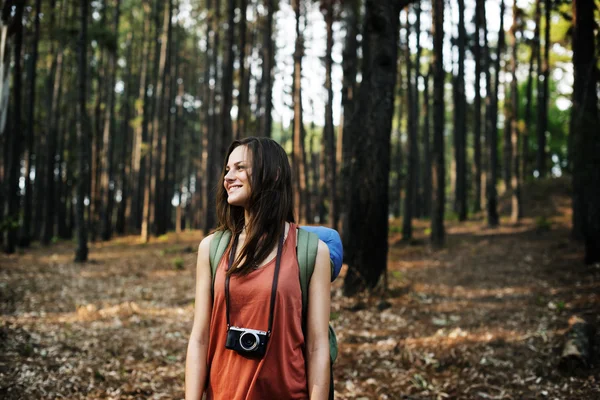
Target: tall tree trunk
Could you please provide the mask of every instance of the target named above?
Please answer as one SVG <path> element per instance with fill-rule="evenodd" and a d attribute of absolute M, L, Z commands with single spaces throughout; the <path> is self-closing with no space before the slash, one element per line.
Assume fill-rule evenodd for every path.
<path fill-rule="evenodd" d="M 7 175 L 8 199 L 7 219 L 9 223 L 7 233 L 7 238 L 5 251 L 8 255 L 14 253 L 17 242 L 19 229 L 19 192 L 20 160 L 22 135 L 21 126 L 22 112 L 21 108 L 22 76 L 22 60 L 23 26 L 22 22 L 24 2 L 18 2 L 16 6 L 14 17 L 14 44 L 13 85 L 11 109 L 11 123 L 9 128 L 11 131 L 8 143 L 11 150 L 9 154 Z"/>
<path fill-rule="evenodd" d="M 413 101 L 414 97 L 414 89 L 419 90 L 413 85 L 412 74 L 413 68 L 409 44 L 409 40 L 411 32 L 409 17 L 409 6 L 406 10 L 405 32 L 406 36 L 404 52 L 406 66 L 407 110 L 408 156 L 408 164 L 403 211 L 402 240 L 408 240 L 412 239 L 412 220 L 414 212 L 416 191 L 416 180 L 417 159 L 416 155 L 418 151 L 417 138 L 417 129 L 415 121 L 415 111 L 416 105 Z"/>
<path fill-rule="evenodd" d="M 55 194 L 56 192 L 56 185 L 55 172 L 56 162 L 58 127 L 60 110 L 59 112 L 60 99 L 62 92 L 63 84 L 62 80 L 64 67 L 63 63 L 64 57 L 64 53 L 61 48 L 56 56 L 55 71 L 55 75 L 52 81 L 51 99 L 49 108 L 50 116 L 46 135 L 47 139 L 47 150 L 46 169 L 44 177 L 45 182 L 44 203 L 44 225 L 41 243 L 48 246 L 55 232 L 56 212 Z"/>
<path fill-rule="evenodd" d="M 233 138 L 233 134 L 231 114 L 233 90 L 234 44 L 234 34 L 235 0 L 227 0 L 227 13 L 228 17 L 227 28 L 227 33 L 225 52 L 224 67 L 222 81 L 222 98 L 221 121 L 221 126 L 222 146 L 219 150 L 220 154 L 225 154 Z"/>
<path fill-rule="evenodd" d="M 172 20 L 174 8 L 173 3 L 176 0 L 168 0 L 167 7 L 168 21 L 166 21 L 166 37 L 163 43 L 166 43 L 165 54 L 165 64 L 164 71 L 161 77 L 163 86 L 162 106 L 166 113 L 166 117 L 159 119 L 161 133 L 158 153 L 161 157 L 157 157 L 158 180 L 156 185 L 155 204 L 155 231 L 156 235 L 162 235 L 166 233 L 171 216 L 171 209 L 170 205 L 172 197 L 172 192 L 169 180 L 169 153 L 172 141 L 171 116 L 172 97 L 171 70 L 172 51 L 173 43 L 172 39 L 173 33 L 173 29 Z"/>
<path fill-rule="evenodd" d="M 466 137 L 467 133 L 466 124 L 466 106 L 465 83 L 464 77 L 465 73 L 466 34 L 464 18 L 465 9 L 464 0 L 458 0 L 459 23 L 458 28 L 458 38 L 457 42 L 458 52 L 458 74 L 455 81 L 456 87 L 456 101 L 455 108 L 456 118 L 455 134 L 456 182 L 456 189 L 455 198 L 459 222 L 467 220 L 467 186 L 466 145 Z"/>
<path fill-rule="evenodd" d="M 433 194 L 432 179 L 431 139 L 430 116 L 430 94 L 429 85 L 431 77 L 432 69 L 430 64 L 427 74 L 424 77 L 424 88 L 423 111 L 423 192 L 423 201 L 424 217 L 430 217 L 432 213 L 432 198 Z"/>
<path fill-rule="evenodd" d="M 326 70 L 325 87 L 327 94 L 327 99 L 325 111 L 325 117 L 324 138 L 326 145 L 325 151 L 327 170 L 327 188 L 329 207 L 329 224 L 333 229 L 337 229 L 338 223 L 338 212 L 336 191 L 337 183 L 336 172 L 337 168 L 336 163 L 335 137 L 333 121 L 333 99 L 332 76 L 333 61 L 332 57 L 333 43 L 333 32 L 334 12 L 333 1 L 329 0 L 325 0 L 325 16 L 327 37 L 326 42 L 325 62 Z"/>
<path fill-rule="evenodd" d="M 112 233 L 112 211 L 114 199 L 113 170 L 113 165 L 114 125 L 115 92 L 116 70 L 116 63 L 118 56 L 118 51 L 119 45 L 117 40 L 114 48 L 108 53 L 108 61 L 106 83 L 106 103 L 104 115 L 104 121 L 102 141 L 103 155 L 101 159 L 100 199 L 101 205 L 100 215 L 101 217 L 101 239 L 104 241 L 110 240 Z M 120 14 L 120 10 L 121 0 L 115 0 L 114 18 L 113 27 L 114 31 L 118 33 Z"/>
<path fill-rule="evenodd" d="M 348 203 L 348 225 L 346 229 L 346 255 L 349 267 L 344 282 L 344 293 L 349 296 L 365 288 L 374 288 L 385 273 L 387 265 L 388 237 L 388 192 L 390 161 L 390 138 L 394 108 L 394 93 L 397 71 L 399 11 L 409 2 L 392 0 L 367 0 L 365 6 L 362 77 L 361 88 L 354 116 L 351 122 L 348 140 L 351 145 L 350 158 L 353 162 L 349 167 L 350 172 L 345 183 L 350 185 Z"/>
<path fill-rule="evenodd" d="M 266 137 L 271 137 L 272 129 L 272 112 L 273 104 L 272 100 L 273 72 L 274 56 L 273 29 L 273 21 L 275 10 L 275 0 L 266 0 L 267 12 L 265 27 L 264 45 L 263 72 L 262 78 L 264 82 L 263 91 L 264 106 L 263 121 L 263 135 Z"/>
<path fill-rule="evenodd" d="M 359 33 L 360 0 L 348 0 L 341 3 L 344 10 L 344 24 L 346 31 L 343 53 L 343 60 L 342 64 L 343 72 L 341 102 L 343 113 L 340 123 L 342 127 L 342 162 L 340 166 L 340 170 L 344 176 L 348 173 L 351 153 L 351 144 L 348 133 L 351 128 L 351 120 L 354 113 L 355 100 L 358 86 L 356 80 L 358 65 L 358 58 L 357 54 L 358 42 L 357 38 Z M 350 188 L 344 184 L 340 178 L 340 200 L 339 204 L 340 212 L 340 230 L 343 236 L 345 235 L 346 227 L 348 223 L 347 218 L 348 214 L 347 203 Z"/>
<path fill-rule="evenodd" d="M 473 107 L 474 109 L 473 128 L 474 142 L 474 154 L 473 177 L 474 183 L 473 206 L 473 211 L 477 212 L 481 211 L 482 183 L 481 134 L 482 134 L 481 125 L 481 75 L 482 71 L 481 48 L 482 8 L 484 4 L 483 0 L 476 0 L 475 19 L 475 25 L 473 54 L 475 63 L 475 75 L 474 88 L 475 94 Z"/>
<path fill-rule="evenodd" d="M 396 83 L 397 91 L 395 94 L 398 99 L 398 105 L 396 115 L 396 120 L 398 121 L 397 130 L 397 139 L 394 157 L 392 162 L 395 168 L 396 176 L 394 191 L 390 197 L 390 199 L 393 203 L 394 216 L 399 219 L 402 211 L 402 186 L 404 182 L 404 174 L 403 167 L 404 159 L 402 141 L 402 122 L 404 118 L 404 106 L 407 101 L 405 82 L 402 67 L 398 68 L 397 85 Z M 400 36 L 399 43 L 400 48 L 407 49 L 403 44 L 402 36 Z M 399 28 L 401 33 L 403 24 L 401 20 Z M 407 35 L 404 39 L 408 39 Z"/>
<path fill-rule="evenodd" d="M 521 198 L 520 160 L 519 147 L 519 122 L 518 109 L 519 111 L 518 85 L 516 72 L 517 58 L 517 40 L 516 36 L 519 25 L 520 11 L 517 6 L 517 0 L 513 0 L 513 24 L 511 28 L 511 48 L 512 52 L 511 59 L 511 73 L 512 77 L 511 84 L 510 110 L 511 114 L 510 122 L 511 132 L 512 157 L 511 161 L 512 175 L 512 208 L 511 217 L 512 221 L 516 223 L 521 219 L 523 214 Z"/>
<path fill-rule="evenodd" d="M 595 6 L 593 1 L 573 0 L 573 28 L 572 39 L 574 75 L 573 97 L 573 106 L 571 112 L 571 135 L 574 135 L 573 142 L 574 155 L 573 160 L 573 228 L 581 230 L 585 245 L 585 260 L 586 264 L 600 263 L 600 168 L 600 136 L 598 132 L 599 117 L 597 87 L 598 83 L 597 54 L 597 45 L 594 31 L 596 24 L 594 20 Z"/>
<path fill-rule="evenodd" d="M 137 99 L 135 103 L 135 117 L 138 122 L 135 126 L 134 131 L 132 163 L 132 171 L 131 182 L 135 183 L 136 189 L 132 191 L 132 196 L 130 196 L 131 219 L 127 224 L 137 230 L 141 228 L 145 183 L 145 174 L 143 170 L 147 156 L 142 154 L 143 144 L 148 142 L 148 122 L 147 124 L 149 110 L 148 103 L 148 68 L 150 48 L 148 38 L 150 31 L 150 5 L 145 1 L 142 5 L 144 20 L 143 34 L 141 38 L 142 48 L 142 54 L 139 77 L 139 90 Z"/>
<path fill-rule="evenodd" d="M 37 70 L 38 48 L 40 35 L 40 26 L 41 0 L 36 0 L 35 5 L 34 30 L 32 48 L 27 80 L 29 84 L 28 87 L 28 103 L 26 120 L 28 121 L 26 134 L 25 149 L 25 184 L 23 220 L 19 241 L 21 246 L 26 247 L 30 244 L 31 238 L 32 202 L 33 198 L 32 193 L 31 172 L 33 148 L 34 146 L 35 110 Z"/>
<path fill-rule="evenodd" d="M 415 181 L 414 211 L 414 217 L 419 218 L 423 217 L 423 199 L 422 172 L 423 168 L 420 154 L 421 150 L 418 137 L 420 129 L 420 116 L 421 112 L 420 105 L 420 93 L 419 84 L 421 76 L 421 70 L 420 61 L 422 52 L 422 48 L 420 39 L 421 31 L 421 2 L 416 2 L 414 7 L 416 16 L 415 27 L 415 31 L 416 51 L 414 69 L 415 73 L 414 86 L 414 106 L 412 107 L 414 115 L 414 126 L 416 146 L 414 154 L 415 160 Z"/>
<path fill-rule="evenodd" d="M 303 217 L 301 210 L 304 204 L 305 196 L 302 190 L 302 184 L 305 180 L 305 164 L 303 161 L 303 150 L 304 144 L 302 140 L 303 121 L 302 110 L 301 86 L 302 68 L 302 61 L 304 50 L 304 40 L 301 32 L 300 17 L 301 17 L 300 0 L 293 0 L 292 4 L 294 9 L 296 21 L 296 39 L 294 57 L 293 97 L 294 118 L 293 125 L 293 149 L 292 160 L 294 176 L 294 199 L 295 215 L 298 221 L 303 221 Z"/>
<path fill-rule="evenodd" d="M 217 114 L 216 89 L 218 86 L 218 74 L 216 73 L 218 65 L 219 43 L 219 38 L 218 31 L 220 12 L 220 0 L 215 0 L 212 5 L 207 3 L 207 7 L 213 15 L 208 23 L 211 25 L 210 30 L 211 39 L 209 45 L 211 70 L 215 73 L 208 79 L 214 79 L 215 84 L 209 88 L 210 98 L 209 96 L 208 112 L 205 123 L 207 127 L 206 149 L 207 147 L 205 190 L 206 200 L 205 209 L 204 230 L 207 234 L 216 224 L 214 187 L 217 185 L 217 176 L 222 165 L 218 162 L 224 155 L 217 154 L 222 145 L 218 133 Z"/>
<path fill-rule="evenodd" d="M 502 0 L 500 7 L 500 18 L 499 37 L 494 68 L 495 78 L 493 84 L 489 77 L 485 78 L 490 80 L 489 86 L 492 91 L 487 95 L 490 100 L 490 104 L 487 108 L 486 120 L 486 137 L 488 144 L 488 171 L 486 175 L 487 222 L 490 227 L 498 226 L 499 222 L 499 217 L 497 209 L 498 205 L 498 199 L 496 185 L 498 178 L 498 166 L 497 153 L 498 141 L 497 122 L 500 61 L 504 45 L 504 30 L 503 26 L 504 20 L 505 5 L 504 0 Z M 491 64 L 489 56 L 489 48 L 487 42 L 487 22 L 486 25 L 485 43 L 486 51 L 486 63 Z"/>
<path fill-rule="evenodd" d="M 125 85 L 123 93 L 123 103 L 121 107 L 121 111 L 123 118 L 120 128 L 122 140 L 119 167 L 119 171 L 121 186 L 121 201 L 118 206 L 117 217 L 115 228 L 118 234 L 122 234 L 126 232 L 127 228 L 127 221 L 131 220 L 131 176 L 131 167 L 133 162 L 132 158 L 134 142 L 133 135 L 130 135 L 130 124 L 133 94 L 133 86 L 134 79 L 133 72 L 133 68 L 128 68 L 125 80 Z M 135 39 L 133 31 L 128 34 L 127 39 L 128 49 L 126 57 L 127 60 L 132 60 Z"/>
<path fill-rule="evenodd" d="M 531 54 L 529 64 L 529 69 L 526 90 L 526 104 L 524 121 L 522 134 L 521 159 L 521 179 L 523 182 L 531 176 L 530 166 L 529 143 L 530 126 L 532 117 L 533 105 L 533 86 L 534 70 L 535 60 L 538 58 L 540 41 L 539 42 L 540 20 L 540 0 L 536 0 L 535 14 L 535 28 L 533 41 L 531 45 Z M 539 63 L 537 67 L 539 68 Z"/>
<path fill-rule="evenodd" d="M 444 17 L 444 0 L 433 0 L 432 4 L 433 24 L 432 28 L 433 32 L 433 78 L 434 82 L 433 97 L 433 138 L 432 161 L 432 174 L 433 200 L 431 222 L 431 236 L 432 244 L 436 247 L 440 247 L 444 245 L 445 232 L 444 227 L 445 187 L 444 135 L 444 126 L 445 122 L 444 109 L 444 91 L 445 75 L 443 65 L 443 43 L 444 33 L 443 29 Z"/>
<path fill-rule="evenodd" d="M 88 10 L 88 0 L 80 0 L 80 30 L 77 44 L 78 50 L 78 73 L 79 77 L 78 86 L 78 103 L 77 107 L 78 111 L 77 122 L 78 156 L 78 163 L 76 215 L 77 215 L 77 246 L 75 254 L 75 262 L 86 262 L 88 257 L 87 234 L 87 227 L 85 217 L 85 198 L 87 194 L 87 185 L 89 173 L 89 161 L 88 157 L 89 139 L 87 125 L 87 113 L 86 106 L 87 98 L 86 91 L 87 69 L 88 65 L 87 54 L 87 45 L 88 41 L 87 32 Z"/>
<path fill-rule="evenodd" d="M 156 151 L 158 146 L 159 140 L 157 136 L 159 130 L 158 125 L 160 119 L 157 114 L 162 112 L 161 104 L 162 82 L 160 78 L 164 72 L 164 67 L 166 52 L 166 45 L 161 52 L 160 5 L 156 3 L 153 11 L 155 31 L 154 41 L 155 43 L 153 73 L 152 81 L 156 83 L 156 87 L 153 91 L 153 99 L 149 113 L 148 122 L 150 124 L 148 141 L 144 143 L 148 146 L 145 158 L 144 179 L 143 212 L 141 230 L 141 240 L 147 244 L 153 224 L 154 210 L 154 197 L 156 181 L 155 176 L 159 175 L 154 164 L 157 157 Z"/>
<path fill-rule="evenodd" d="M 238 111 L 235 138 L 239 139 L 247 134 L 246 133 L 249 109 L 249 101 L 248 92 L 244 90 L 244 84 L 250 72 L 247 59 L 252 49 L 252 42 L 247 40 L 247 18 L 248 0 L 240 0 L 240 11 L 239 34 L 240 39 L 239 54 L 239 67 L 238 71 L 239 79 L 239 85 L 237 101 Z"/>
<path fill-rule="evenodd" d="M 543 80 L 540 85 L 538 80 L 538 110 L 537 133 L 538 144 L 537 149 L 536 166 L 539 178 L 544 178 L 547 173 L 546 134 L 548 123 L 549 84 L 549 68 L 550 37 L 551 19 L 551 14 L 552 0 L 544 0 L 545 17 L 544 46 L 544 55 L 539 77 Z"/>

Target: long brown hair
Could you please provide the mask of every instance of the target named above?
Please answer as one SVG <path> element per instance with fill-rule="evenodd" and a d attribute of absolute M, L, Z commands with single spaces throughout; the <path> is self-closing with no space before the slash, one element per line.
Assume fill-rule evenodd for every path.
<path fill-rule="evenodd" d="M 293 205 L 293 197 L 291 179 L 291 170 L 287 155 L 282 147 L 272 139 L 260 137 L 250 137 L 234 141 L 230 146 L 227 153 L 221 175 L 220 185 L 217 191 L 216 207 L 218 222 L 218 230 L 228 230 L 233 233 L 230 245 L 230 249 L 233 242 L 234 237 L 242 232 L 246 222 L 246 239 L 228 274 L 234 274 L 246 275 L 263 262 L 277 243 L 280 236 L 284 234 L 285 222 L 294 222 Z M 250 198 L 248 204 L 249 221 L 245 221 L 244 207 L 230 205 L 227 201 L 228 196 L 223 184 L 228 160 L 232 152 L 239 146 L 246 146 L 251 156 L 252 173 L 249 177 L 250 189 Z"/>

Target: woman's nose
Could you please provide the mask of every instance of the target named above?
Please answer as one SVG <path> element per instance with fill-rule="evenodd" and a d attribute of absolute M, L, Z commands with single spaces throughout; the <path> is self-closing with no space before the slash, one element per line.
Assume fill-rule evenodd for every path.
<path fill-rule="evenodd" d="M 228 170 L 228 172 L 227 170 L 224 178 L 226 181 L 230 181 L 234 179 L 233 175 L 232 170 Z"/>

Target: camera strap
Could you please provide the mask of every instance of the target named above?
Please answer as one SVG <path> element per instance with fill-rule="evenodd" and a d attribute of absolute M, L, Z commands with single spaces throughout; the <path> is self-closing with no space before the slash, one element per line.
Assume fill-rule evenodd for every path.
<path fill-rule="evenodd" d="M 282 234 L 279 240 L 276 258 L 276 262 L 271 292 L 270 305 L 270 309 L 267 336 L 270 336 L 272 328 L 273 317 L 276 297 L 278 282 L 278 277 L 280 268 L 284 238 L 284 234 Z M 226 316 L 227 322 L 227 328 L 229 331 L 230 325 L 229 289 L 230 276 L 226 273 L 225 286 Z M 232 267 L 234 261 L 238 243 L 239 235 L 236 235 L 234 239 L 230 253 L 228 266 L 226 272 Z"/>

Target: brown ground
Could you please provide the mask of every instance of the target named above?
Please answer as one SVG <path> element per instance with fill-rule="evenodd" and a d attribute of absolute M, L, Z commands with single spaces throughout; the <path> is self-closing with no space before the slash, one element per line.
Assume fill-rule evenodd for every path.
<path fill-rule="evenodd" d="M 556 368 L 568 318 L 577 313 L 600 327 L 600 266 L 583 266 L 582 248 L 568 239 L 569 200 L 559 180 L 534 189 L 526 203 L 526 213 L 542 217 L 526 219 L 516 227 L 503 219 L 501 228 L 488 230 L 480 219 L 466 223 L 447 222 L 447 249 L 433 252 L 425 243 L 426 222 L 417 222 L 415 244 L 400 243 L 398 233 L 390 234 L 389 290 L 391 307 L 379 312 L 380 295 L 342 298 L 340 277 L 332 289 L 332 317 L 340 342 L 340 355 L 335 365 L 336 399 L 600 399 L 600 381 L 597 351 L 595 367 L 572 377 Z M 178 399 L 183 398 L 183 378 L 185 351 L 192 318 L 195 251 L 201 235 L 198 231 L 156 239 L 148 245 L 138 244 L 133 236 L 91 246 L 91 262 L 83 265 L 73 264 L 73 243 L 59 243 L 47 248 L 36 248 L 15 256 L 0 255 L 0 399 Z"/>

